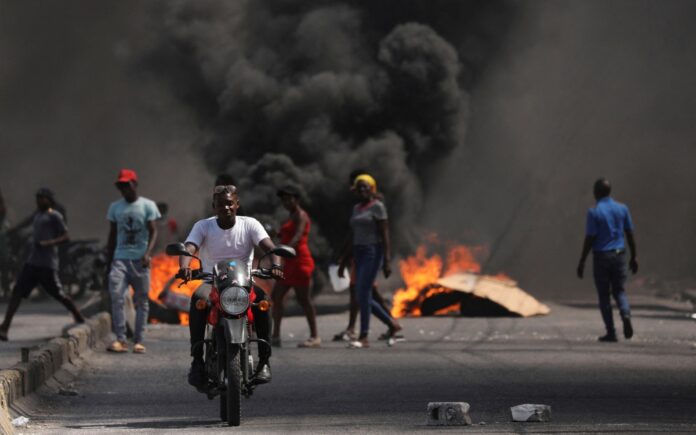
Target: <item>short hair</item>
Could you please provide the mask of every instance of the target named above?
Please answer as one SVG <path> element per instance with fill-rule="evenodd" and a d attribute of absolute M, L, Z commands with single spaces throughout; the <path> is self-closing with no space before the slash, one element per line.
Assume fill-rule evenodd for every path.
<path fill-rule="evenodd" d="M 233 185 L 218 185 L 214 187 L 213 200 L 214 202 L 218 196 L 226 195 L 228 194 L 234 197 L 238 197 L 238 189 Z"/>
<path fill-rule="evenodd" d="M 607 178 L 602 177 L 596 180 L 595 184 L 593 189 L 595 197 L 599 198 L 603 198 L 609 196 L 611 192 L 611 186 Z"/>

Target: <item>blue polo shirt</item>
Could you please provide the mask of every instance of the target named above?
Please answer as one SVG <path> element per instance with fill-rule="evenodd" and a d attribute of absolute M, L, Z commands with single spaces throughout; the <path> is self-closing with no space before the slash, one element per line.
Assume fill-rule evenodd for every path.
<path fill-rule="evenodd" d="M 627 230 L 633 231 L 634 227 L 628 207 L 615 201 L 610 197 L 605 197 L 597 201 L 596 207 L 589 209 L 587 213 L 586 228 L 586 235 L 595 237 L 592 248 L 594 252 L 601 252 L 625 248 L 624 233 Z"/>

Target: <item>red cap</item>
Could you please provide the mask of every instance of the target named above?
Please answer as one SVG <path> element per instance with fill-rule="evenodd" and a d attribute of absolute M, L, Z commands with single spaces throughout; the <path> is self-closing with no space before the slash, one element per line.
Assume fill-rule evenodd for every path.
<path fill-rule="evenodd" d="M 137 181 L 137 177 L 136 172 L 130 169 L 121 169 L 119 172 L 117 182 L 124 182 Z"/>

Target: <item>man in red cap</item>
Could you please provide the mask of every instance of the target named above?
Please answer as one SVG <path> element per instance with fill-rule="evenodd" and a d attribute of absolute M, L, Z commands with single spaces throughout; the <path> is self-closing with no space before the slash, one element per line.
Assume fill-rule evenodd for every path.
<path fill-rule="evenodd" d="M 112 352 L 128 352 L 126 340 L 126 322 L 124 312 L 124 300 L 129 287 L 133 287 L 136 316 L 133 353 L 144 353 L 146 349 L 143 343 L 143 332 L 148 313 L 148 296 L 150 284 L 150 273 L 149 269 L 152 251 L 157 237 L 157 230 L 155 221 L 161 217 L 155 202 L 137 194 L 138 183 L 135 171 L 128 169 L 121 169 L 115 184 L 123 198 L 110 204 L 107 216 L 110 226 L 107 247 L 107 259 L 110 266 L 108 283 L 111 300 L 113 331 L 117 339 L 106 349 Z"/>

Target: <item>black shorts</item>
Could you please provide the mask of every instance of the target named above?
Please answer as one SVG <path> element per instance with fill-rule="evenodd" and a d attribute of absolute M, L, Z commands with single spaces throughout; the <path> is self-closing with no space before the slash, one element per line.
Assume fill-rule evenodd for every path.
<path fill-rule="evenodd" d="M 58 271 L 47 267 L 41 267 L 29 264 L 25 264 L 20 273 L 15 285 L 14 291 L 19 293 L 22 297 L 27 298 L 33 289 L 40 285 L 50 295 L 55 298 L 63 296 L 61 283 L 58 275 Z"/>

